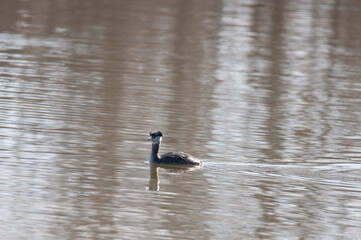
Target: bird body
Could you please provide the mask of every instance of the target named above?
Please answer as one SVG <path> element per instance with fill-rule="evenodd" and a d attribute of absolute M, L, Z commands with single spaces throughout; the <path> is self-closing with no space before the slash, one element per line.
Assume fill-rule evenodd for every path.
<path fill-rule="evenodd" d="M 195 157 L 187 153 L 181 152 L 169 152 L 162 155 L 159 155 L 159 151 L 162 139 L 163 134 L 159 131 L 155 132 L 150 132 L 150 138 L 152 141 L 152 151 L 150 157 L 150 162 L 153 163 L 161 164 L 182 165 L 193 165 L 193 166 L 202 164 L 202 161 Z"/>

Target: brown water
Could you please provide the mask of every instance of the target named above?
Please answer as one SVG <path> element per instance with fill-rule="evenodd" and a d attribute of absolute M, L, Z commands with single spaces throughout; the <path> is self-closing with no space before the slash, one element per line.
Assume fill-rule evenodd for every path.
<path fill-rule="evenodd" d="M 0 236 L 4 239 L 359 239 L 361 231 L 361 1 L 284 1 L 280 0 L 168 1 L 163 0 L 145 1 L 0 0 Z M 149 168 L 150 143 L 145 141 L 150 130 L 162 130 L 165 135 L 161 151 L 186 151 L 205 161 L 203 168 L 185 169 Z"/>

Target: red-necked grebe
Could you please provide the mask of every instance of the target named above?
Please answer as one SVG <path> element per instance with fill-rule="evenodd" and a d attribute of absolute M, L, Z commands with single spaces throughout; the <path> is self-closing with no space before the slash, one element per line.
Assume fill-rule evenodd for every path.
<path fill-rule="evenodd" d="M 160 156 L 159 151 L 162 139 L 163 134 L 159 131 L 155 132 L 151 132 L 149 133 L 150 137 L 150 140 L 152 140 L 152 149 L 150 157 L 150 162 L 153 163 L 162 164 L 183 165 L 201 165 L 202 161 L 195 157 L 189 154 L 182 152 L 172 152 L 166 153 Z"/>

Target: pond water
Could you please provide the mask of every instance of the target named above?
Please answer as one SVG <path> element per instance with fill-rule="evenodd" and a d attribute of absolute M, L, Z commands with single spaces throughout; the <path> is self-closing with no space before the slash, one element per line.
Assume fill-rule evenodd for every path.
<path fill-rule="evenodd" d="M 283 0 L 143 1 L 0 0 L 0 235 L 5 239 L 358 239 L 361 233 L 361 22 L 361 1 L 341 1 Z M 147 140 L 149 131 L 161 130 L 164 135 L 161 152 L 184 151 L 203 159 L 204 166 L 190 169 L 168 168 L 151 168 L 148 162 L 151 146 Z"/>

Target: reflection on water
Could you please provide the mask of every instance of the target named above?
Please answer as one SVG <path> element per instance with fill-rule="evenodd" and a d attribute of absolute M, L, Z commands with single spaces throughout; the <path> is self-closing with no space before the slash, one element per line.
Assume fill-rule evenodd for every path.
<path fill-rule="evenodd" d="M 160 187 L 159 183 L 160 183 L 158 175 L 159 167 L 155 166 L 152 164 L 150 164 L 150 174 L 148 190 L 153 191 L 159 191 Z"/>
<path fill-rule="evenodd" d="M 2 0 L 0 4 L 0 175 L 0 234 L 6 239 L 274 239 L 357 239 L 360 234 L 361 134 L 361 82 L 361 27 L 360 2 L 350 0 L 330 2 L 322 1 L 160 1 L 58 1 L 36 0 L 32 1 Z M 149 144 L 145 141 L 149 130 L 161 129 L 166 135 L 162 151 L 185 151 L 200 157 L 205 162 L 202 168 L 179 170 L 153 167 L 146 163 L 150 153 Z"/>
<path fill-rule="evenodd" d="M 159 191 L 160 189 L 159 169 L 163 169 L 167 171 L 167 172 L 178 173 L 180 174 L 183 173 L 196 170 L 201 168 L 201 166 L 192 166 L 178 165 L 180 166 L 175 165 L 171 165 L 167 166 L 168 165 L 160 164 L 150 163 L 150 173 L 149 184 L 147 189 L 150 191 Z"/>

